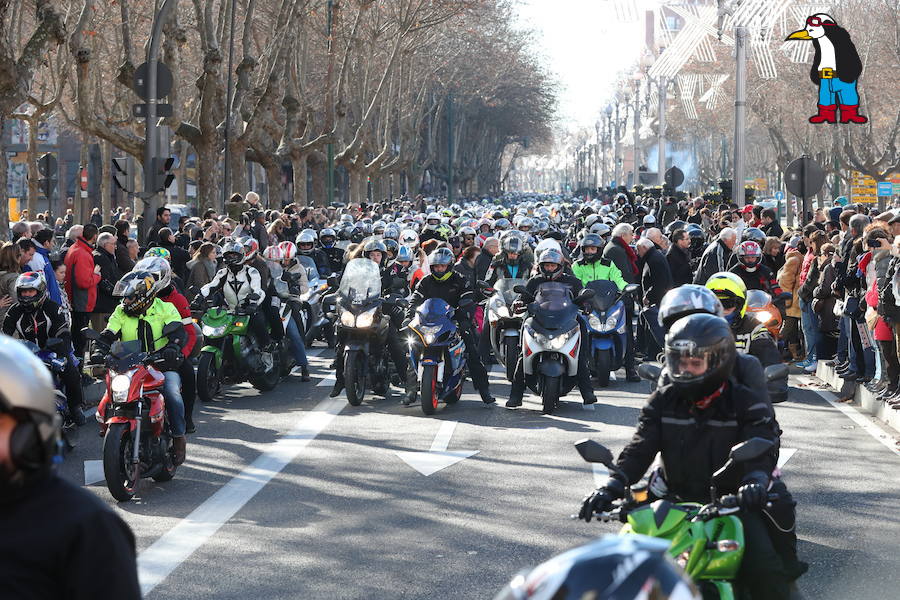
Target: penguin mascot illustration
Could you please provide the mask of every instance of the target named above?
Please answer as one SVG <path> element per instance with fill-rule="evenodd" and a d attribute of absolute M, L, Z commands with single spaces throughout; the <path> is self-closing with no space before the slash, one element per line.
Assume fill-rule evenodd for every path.
<path fill-rule="evenodd" d="M 815 51 L 810 76 L 813 83 L 819 86 L 818 105 L 818 114 L 809 118 L 809 123 L 838 123 L 838 109 L 840 109 L 840 123 L 867 123 L 867 118 L 859 113 L 859 98 L 857 90 L 857 82 L 862 70 L 862 62 L 848 32 L 836 24 L 834 18 L 827 14 L 820 13 L 807 17 L 805 28 L 791 33 L 785 40 L 811 40 Z"/>

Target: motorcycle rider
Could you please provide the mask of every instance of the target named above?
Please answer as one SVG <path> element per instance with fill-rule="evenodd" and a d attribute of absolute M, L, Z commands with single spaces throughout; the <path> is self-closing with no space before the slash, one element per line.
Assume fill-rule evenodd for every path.
<path fill-rule="evenodd" d="M 500 278 L 516 278 L 525 279 L 531 276 L 532 264 L 524 259 L 525 247 L 524 241 L 520 236 L 513 234 L 506 234 L 501 241 L 501 251 L 494 259 L 485 276 L 485 280 L 492 285 Z"/>
<path fill-rule="evenodd" d="M 617 465 L 626 478 L 614 473 L 603 486 L 584 498 L 579 516 L 589 522 L 595 512 L 610 511 L 613 501 L 623 496 L 626 487 L 639 481 L 659 452 L 669 494 L 681 501 L 708 502 L 712 473 L 726 462 L 732 446 L 757 436 L 777 443 L 778 430 L 770 403 L 763 402 L 732 376 L 737 354 L 734 338 L 727 322 L 720 317 L 699 313 L 679 319 L 670 328 L 665 345 L 665 359 L 671 382 L 655 391 L 642 409 L 636 434 L 619 456 Z M 736 493 L 742 510 L 739 516 L 743 524 L 746 546 L 738 581 L 745 586 L 754 600 L 787 600 L 790 596 L 789 584 L 794 575 L 775 547 L 766 523 L 775 517 L 765 510 L 778 456 L 774 453 L 768 453 L 751 461 L 739 463 L 716 483 L 721 494 Z M 773 505 L 786 501 L 782 495 Z"/>
<path fill-rule="evenodd" d="M 296 264 L 295 257 L 297 253 L 296 247 L 293 242 L 285 241 L 276 245 L 268 247 L 264 253 L 264 258 L 268 262 L 271 276 L 267 295 L 271 298 L 273 309 L 278 318 L 277 327 L 282 328 L 287 336 L 296 364 L 301 370 L 301 381 L 306 382 L 310 381 L 305 344 L 299 330 L 293 308 L 285 324 L 282 324 L 279 307 L 282 302 L 291 303 L 292 298 L 308 291 L 308 285 L 305 269 L 298 267 L 295 272 L 288 270 Z"/>
<path fill-rule="evenodd" d="M 254 309 L 249 326 L 261 348 L 265 351 L 274 350 L 266 325 L 266 316 L 259 308 L 263 300 L 264 293 L 259 272 L 256 268 L 246 264 L 245 245 L 238 241 L 223 243 L 223 260 L 225 267 L 219 270 L 210 282 L 201 288 L 198 296 L 207 302 L 213 293 L 222 292 L 226 306 L 231 311 L 235 311 L 245 304 Z"/>
<path fill-rule="evenodd" d="M 345 251 L 336 246 L 336 234 L 333 228 L 324 228 L 319 233 L 318 239 L 321 251 L 324 253 L 328 260 L 328 265 L 331 272 L 336 273 L 340 273 L 343 268 L 344 257 Z"/>
<path fill-rule="evenodd" d="M 477 345 L 472 327 L 473 322 L 471 310 L 460 309 L 460 301 L 465 300 L 475 301 L 475 292 L 467 286 L 466 279 L 453 270 L 454 259 L 451 249 L 444 247 L 435 249 L 429 257 L 430 273 L 420 280 L 411 298 L 406 318 L 407 323 L 413 318 L 416 309 L 427 299 L 440 298 L 453 308 L 459 334 L 465 345 L 467 356 L 467 364 L 474 386 L 479 392 L 484 403 L 493 404 L 495 400 L 490 393 L 487 372 L 477 350 Z M 407 374 L 407 396 L 403 403 L 409 405 L 415 401 L 418 384 L 415 371 L 408 369 Z"/>
<path fill-rule="evenodd" d="M 127 524 L 95 495 L 57 475 L 53 468 L 60 444 L 59 420 L 57 416 L 54 386 L 43 364 L 22 343 L 0 335 L 0 532 L 0 579 L 3 583 L 1 594 L 4 598 L 54 599 L 63 598 L 114 598 L 126 600 L 139 599 L 141 595 L 137 574 L 134 536 Z M 103 576 L 97 576 L 96 560 L 103 556 Z"/>
<path fill-rule="evenodd" d="M 15 282 L 16 303 L 10 306 L 2 323 L 3 334 L 32 342 L 42 349 L 46 348 L 47 339 L 56 337 L 63 340 L 65 348 L 69 348 L 71 343 L 71 333 L 66 315 L 59 305 L 48 297 L 47 285 L 43 272 L 27 272 L 18 276 Z M 70 416 L 77 426 L 85 425 L 86 419 L 82 410 L 83 396 L 80 372 L 68 352 L 60 354 L 60 358 L 66 358 L 66 365 L 62 377 Z"/>
<path fill-rule="evenodd" d="M 571 289 L 572 297 L 576 298 L 583 287 L 581 281 L 573 275 L 566 273 L 563 266 L 563 255 L 556 249 L 547 249 L 541 253 L 539 260 L 538 273 L 529 279 L 526 285 L 526 291 L 523 295 L 523 301 L 534 298 L 540 285 L 549 282 L 561 283 Z M 578 369 L 577 373 L 578 387 L 585 406 L 590 406 L 597 402 L 590 380 L 590 376 L 588 360 L 588 352 L 581 351 L 579 355 Z M 523 360 L 520 355 L 517 363 L 509 399 L 506 404 L 506 408 L 515 408 L 521 406 L 524 393 L 526 387 Z M 582 340 L 588 340 L 588 335 L 585 321 L 579 314 L 578 321 Z"/>
<path fill-rule="evenodd" d="M 141 340 L 142 351 L 159 355 L 160 360 L 155 364 L 165 377 L 163 394 L 172 435 L 174 451 L 173 462 L 177 465 L 184 463 L 186 451 L 185 428 L 185 409 L 181 393 L 181 380 L 179 369 L 184 357 L 181 350 L 188 338 L 183 327 L 168 337 L 162 335 L 162 330 L 170 323 L 182 323 L 183 319 L 174 305 L 164 301 L 156 295 L 156 278 L 148 271 L 132 271 L 124 276 L 116 285 L 114 296 L 121 296 L 122 300 L 110 317 L 106 327 L 96 342 L 95 350 L 91 357 L 91 364 L 101 364 L 111 345 L 117 338 L 126 341 Z"/>
<path fill-rule="evenodd" d="M 324 279 L 331 275 L 330 259 L 323 250 L 314 247 L 318 237 L 313 229 L 304 229 L 298 236 L 296 240 L 296 245 L 300 254 L 311 258 L 314 262 L 321 278 Z"/>
<path fill-rule="evenodd" d="M 750 240 L 741 243 L 736 250 L 737 264 L 727 270 L 743 280 L 747 290 L 761 290 L 770 294 L 774 299 L 782 293 L 778 280 L 767 265 L 762 264 L 762 250 L 757 242 Z"/>

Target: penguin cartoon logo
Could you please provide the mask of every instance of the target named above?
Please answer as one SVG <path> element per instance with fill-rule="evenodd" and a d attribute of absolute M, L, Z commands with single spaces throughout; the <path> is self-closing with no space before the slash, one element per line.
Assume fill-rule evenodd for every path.
<path fill-rule="evenodd" d="M 811 40 L 815 50 L 814 58 L 810 73 L 811 81 L 819 87 L 818 102 L 818 114 L 809 118 L 809 123 L 837 123 L 839 110 L 841 123 L 867 123 L 867 118 L 859 113 L 859 98 L 857 90 L 857 82 L 862 70 L 862 62 L 848 32 L 837 24 L 832 16 L 822 13 L 817 13 L 807 18 L 805 27 L 790 34 L 785 40 Z"/>

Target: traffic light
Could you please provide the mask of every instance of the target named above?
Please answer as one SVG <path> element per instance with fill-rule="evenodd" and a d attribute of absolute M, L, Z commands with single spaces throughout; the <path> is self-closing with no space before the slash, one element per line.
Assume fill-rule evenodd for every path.
<path fill-rule="evenodd" d="M 732 198 L 732 180 L 723 180 L 719 182 L 719 187 L 721 191 L 722 201 L 730 201 Z"/>
<path fill-rule="evenodd" d="M 58 165 L 56 157 L 51 153 L 46 153 L 38 159 L 37 165 L 39 173 L 42 177 L 38 180 L 38 185 L 41 193 L 49 200 L 56 186 L 56 178 Z"/>
<path fill-rule="evenodd" d="M 39 188 L 43 196 L 49 199 L 51 198 L 56 186 L 56 178 L 45 177 L 40 179 L 39 180 Z"/>
<path fill-rule="evenodd" d="M 128 189 L 128 181 L 129 177 L 127 172 L 128 158 L 113 158 L 114 174 L 114 181 L 117 187 L 127 193 L 131 193 L 133 191 Z"/>
<path fill-rule="evenodd" d="M 153 189 L 157 192 L 162 192 L 166 190 L 175 179 L 175 175 L 170 172 L 174 164 L 174 157 L 162 158 L 153 158 L 153 167 L 152 171 L 154 184 Z"/>

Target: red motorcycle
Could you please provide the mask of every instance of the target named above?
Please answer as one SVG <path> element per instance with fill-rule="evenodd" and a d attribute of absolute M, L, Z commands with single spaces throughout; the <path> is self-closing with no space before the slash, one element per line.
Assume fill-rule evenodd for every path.
<path fill-rule="evenodd" d="M 104 360 L 106 391 L 96 411 L 103 443 L 103 468 L 107 486 L 112 496 L 120 502 L 129 501 L 134 497 L 139 479 L 149 477 L 159 482 L 169 481 L 174 477 L 177 467 L 174 463 L 173 443 L 162 392 L 164 381 L 163 373 L 153 366 L 161 359 L 157 354 L 142 352 L 140 340 L 113 343 Z M 172 323 L 163 330 L 164 336 L 183 326 L 179 323 Z M 89 339 L 98 340 L 100 334 L 87 328 L 84 333 Z"/>

